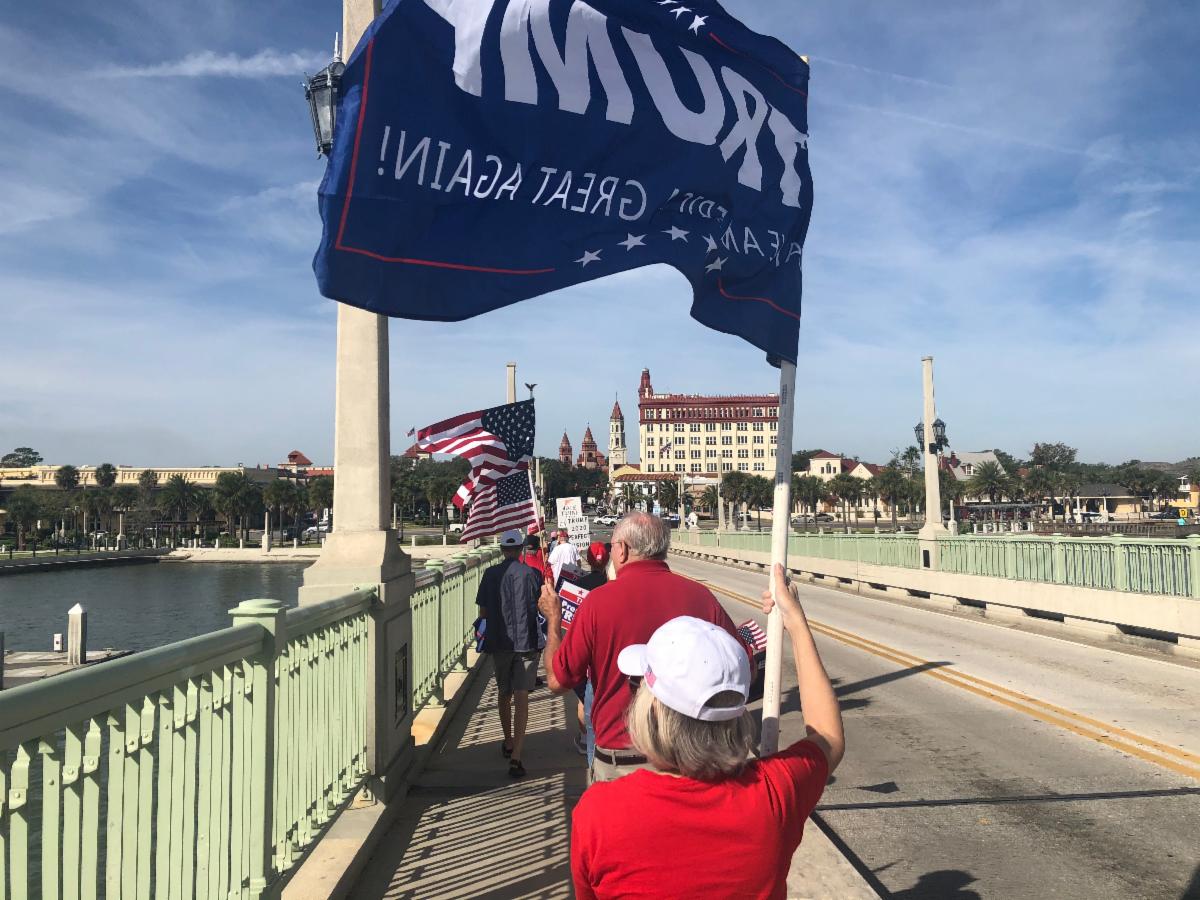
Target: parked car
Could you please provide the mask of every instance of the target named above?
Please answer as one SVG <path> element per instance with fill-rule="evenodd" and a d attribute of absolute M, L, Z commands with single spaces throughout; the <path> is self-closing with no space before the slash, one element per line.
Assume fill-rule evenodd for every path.
<path fill-rule="evenodd" d="M 462 533 L 465 528 L 465 523 L 459 522 L 449 524 L 448 528 L 448 532 L 453 533 Z"/>
<path fill-rule="evenodd" d="M 679 525 L 680 519 L 677 513 L 668 513 L 662 515 L 662 518 L 668 521 L 673 526 Z"/>
<path fill-rule="evenodd" d="M 595 517 L 594 521 L 597 525 L 614 526 L 618 520 L 615 516 L 606 514 Z"/>
<path fill-rule="evenodd" d="M 310 526 L 303 531 L 303 540 L 316 540 L 320 534 L 326 534 L 329 530 L 329 524 L 322 524 L 314 526 Z"/>

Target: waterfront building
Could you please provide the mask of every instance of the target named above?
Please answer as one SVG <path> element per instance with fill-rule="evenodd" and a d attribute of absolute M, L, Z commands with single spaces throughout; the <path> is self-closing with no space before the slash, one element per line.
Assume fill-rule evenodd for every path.
<path fill-rule="evenodd" d="M 735 471 L 771 477 L 775 468 L 779 407 L 777 394 L 743 395 L 708 395 L 656 392 L 652 385 L 649 370 L 643 368 L 639 386 L 639 430 L 638 443 L 642 470 L 646 475 L 668 473 L 717 478 L 723 473 Z"/>
<path fill-rule="evenodd" d="M 255 483 L 264 484 L 292 474 L 276 466 L 188 467 L 144 467 L 116 465 L 116 486 L 127 485 L 137 486 L 141 473 L 148 470 L 156 473 L 159 485 L 163 485 L 172 477 L 178 475 L 201 487 L 215 487 L 218 476 L 227 472 L 241 473 Z M 27 485 L 39 488 L 56 489 L 55 475 L 60 465 L 37 465 L 26 467 L 0 467 L 0 489 L 11 489 Z M 78 470 L 80 486 L 91 487 L 96 485 L 95 474 L 97 466 L 79 466 Z"/>

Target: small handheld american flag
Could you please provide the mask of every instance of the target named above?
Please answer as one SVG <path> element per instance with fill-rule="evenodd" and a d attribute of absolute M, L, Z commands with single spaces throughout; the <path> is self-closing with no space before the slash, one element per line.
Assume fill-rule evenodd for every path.
<path fill-rule="evenodd" d="M 767 646 L 767 636 L 764 630 L 753 620 L 747 620 L 736 627 L 737 633 L 750 648 L 756 653 L 764 653 Z"/>

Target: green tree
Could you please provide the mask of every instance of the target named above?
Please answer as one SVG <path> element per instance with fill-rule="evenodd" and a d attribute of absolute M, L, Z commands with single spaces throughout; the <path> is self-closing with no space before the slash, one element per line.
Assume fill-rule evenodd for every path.
<path fill-rule="evenodd" d="M 748 484 L 749 478 L 747 474 L 739 471 L 731 471 L 723 474 L 721 478 L 721 494 L 725 501 L 730 504 L 733 510 L 747 502 Z M 737 527 L 737 519 L 735 513 L 731 518 L 730 524 L 735 530 Z"/>
<path fill-rule="evenodd" d="M 334 500 L 334 491 L 335 487 L 334 478 L 330 476 L 318 476 L 308 482 L 308 499 L 310 509 L 319 513 L 323 510 L 332 508 Z"/>
<path fill-rule="evenodd" d="M 923 455 L 920 448 L 914 445 L 910 445 L 903 451 L 894 455 L 894 460 L 905 474 L 910 477 L 915 477 L 917 473 L 921 471 Z"/>
<path fill-rule="evenodd" d="M 815 476 L 807 475 L 793 476 L 792 488 L 793 496 L 801 505 L 801 509 L 806 508 L 811 512 L 815 520 L 819 505 L 828 495 L 825 482 Z"/>
<path fill-rule="evenodd" d="M 861 480 L 846 473 L 839 473 L 829 483 L 829 490 L 832 495 L 837 498 L 841 505 L 843 522 L 848 528 L 849 525 L 849 511 L 851 504 L 856 504 L 861 492 Z"/>
<path fill-rule="evenodd" d="M 992 504 L 997 502 L 998 497 L 1006 493 L 1008 486 L 1008 478 L 1000 466 L 996 462 L 986 461 L 976 465 L 973 477 L 968 481 L 966 489 L 968 494 L 978 497 L 987 497 Z"/>
<path fill-rule="evenodd" d="M 893 528 L 897 527 L 897 513 L 899 505 L 905 497 L 907 492 L 906 478 L 902 470 L 898 459 L 892 459 L 875 478 L 875 485 L 878 496 L 887 503 L 890 511 Z"/>
<path fill-rule="evenodd" d="M 1077 448 L 1070 447 L 1064 443 L 1058 442 L 1056 443 L 1035 443 L 1030 453 L 1030 465 L 1035 466 L 1043 466 L 1055 469 L 1062 470 L 1076 462 Z"/>
<path fill-rule="evenodd" d="M 294 503 L 295 487 L 291 481 L 281 478 L 268 483 L 263 490 L 262 497 L 264 504 L 272 511 L 274 520 L 278 523 L 281 542 L 283 538 L 283 527 L 284 511 Z"/>
<path fill-rule="evenodd" d="M 173 518 L 172 530 L 177 544 L 179 523 L 186 522 L 189 513 L 194 507 L 198 498 L 199 489 L 196 485 L 180 474 L 171 475 L 161 490 L 158 498 L 161 505 Z"/>
<path fill-rule="evenodd" d="M 710 485 L 705 488 L 700 497 L 700 505 L 710 514 L 715 516 L 719 499 L 719 491 L 717 485 Z"/>
<path fill-rule="evenodd" d="M 459 479 L 448 472 L 435 472 L 428 479 L 425 485 L 425 491 L 430 503 L 430 525 L 435 511 L 442 524 L 442 530 L 444 535 L 448 527 L 447 507 L 457 491 L 460 485 Z"/>
<path fill-rule="evenodd" d="M 231 535 L 241 533 L 245 525 L 244 519 L 257 502 L 261 502 L 261 496 L 247 474 L 241 471 L 227 471 L 219 474 L 214 487 L 215 495 L 214 500 L 217 508 L 226 520 L 226 529 Z"/>
<path fill-rule="evenodd" d="M 0 467 L 29 467 L 37 465 L 43 462 L 42 455 L 30 447 L 19 447 L 0 457 Z"/>
<path fill-rule="evenodd" d="M 57 486 L 64 491 L 73 491 L 79 486 L 80 480 L 80 474 L 77 468 L 72 465 L 65 465 L 58 468 L 55 472 L 54 479 Z"/>
<path fill-rule="evenodd" d="M 664 481 L 658 482 L 656 498 L 661 510 L 664 514 L 677 511 L 679 500 L 679 491 L 678 482 L 674 480 Z"/>
<path fill-rule="evenodd" d="M 118 473 L 117 469 L 112 463 L 102 463 L 94 470 L 94 477 L 97 485 L 102 488 L 113 488 L 116 482 Z"/>
<path fill-rule="evenodd" d="M 8 519 L 16 525 L 17 539 L 17 550 L 25 550 L 25 535 L 38 518 L 40 507 L 36 489 L 29 485 L 24 485 L 13 491 L 6 503 L 6 511 Z"/>
<path fill-rule="evenodd" d="M 761 532 L 761 513 L 764 507 L 773 507 L 774 494 L 772 481 L 762 476 L 753 475 L 748 479 L 747 501 L 751 508 L 756 509 L 757 519 L 757 527 Z M 787 511 L 779 511 L 786 516 Z"/>
<path fill-rule="evenodd" d="M 1052 509 L 1058 487 L 1058 475 L 1053 470 L 1043 467 L 1035 467 L 1029 469 L 1023 480 L 1025 493 L 1029 500 L 1035 503 L 1034 519 L 1037 520 L 1040 507 L 1043 501 L 1050 499 Z"/>
<path fill-rule="evenodd" d="M 793 451 L 792 455 L 791 470 L 794 472 L 807 472 L 809 468 L 809 464 L 813 455 L 820 451 L 816 449 Z"/>

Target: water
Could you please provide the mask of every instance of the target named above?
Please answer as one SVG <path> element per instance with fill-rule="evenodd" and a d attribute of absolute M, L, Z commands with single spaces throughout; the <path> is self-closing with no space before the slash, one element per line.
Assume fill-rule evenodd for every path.
<path fill-rule="evenodd" d="M 271 598 L 295 606 L 305 564 L 203 563 L 158 563 L 95 568 L 61 572 L 34 572 L 0 577 L 0 623 L 8 650 L 51 650 L 53 633 L 67 633 L 67 611 L 78 602 L 88 611 L 88 647 L 143 650 L 224 628 L 232 623 L 228 612 L 245 599 Z"/>

